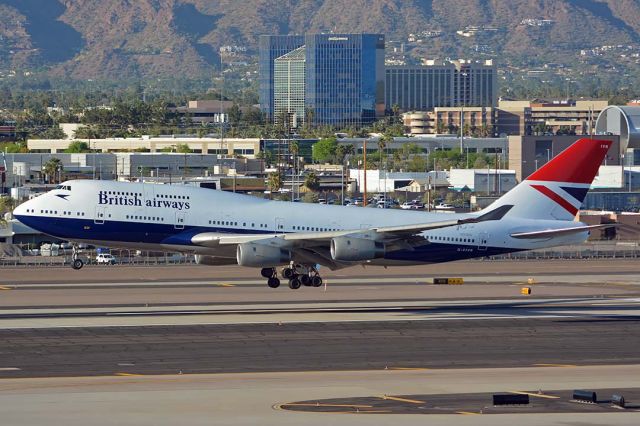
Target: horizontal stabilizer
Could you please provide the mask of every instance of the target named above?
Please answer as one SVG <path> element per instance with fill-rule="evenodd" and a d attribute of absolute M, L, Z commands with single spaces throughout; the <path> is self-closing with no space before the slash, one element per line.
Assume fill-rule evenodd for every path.
<path fill-rule="evenodd" d="M 569 235 L 582 232 L 587 232 L 592 230 L 599 229 L 607 228 L 616 226 L 616 224 L 602 224 L 598 225 L 594 225 L 586 226 L 555 229 L 527 232 L 520 232 L 511 234 L 511 237 L 521 239 L 529 239 L 548 238 L 566 235 Z"/>

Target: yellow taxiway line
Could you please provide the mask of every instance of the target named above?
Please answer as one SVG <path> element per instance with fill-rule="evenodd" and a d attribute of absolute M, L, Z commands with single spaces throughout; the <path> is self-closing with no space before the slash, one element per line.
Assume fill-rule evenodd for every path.
<path fill-rule="evenodd" d="M 552 395 L 541 394 L 537 393 L 533 393 L 521 391 L 511 391 L 510 393 L 514 394 L 527 395 L 534 397 L 544 398 L 549 399 L 559 399 L 560 397 Z"/>
<path fill-rule="evenodd" d="M 391 400 L 416 404 L 424 404 L 425 402 L 426 401 L 415 400 L 404 398 L 391 396 L 387 395 L 383 395 L 378 397 L 384 400 Z"/>

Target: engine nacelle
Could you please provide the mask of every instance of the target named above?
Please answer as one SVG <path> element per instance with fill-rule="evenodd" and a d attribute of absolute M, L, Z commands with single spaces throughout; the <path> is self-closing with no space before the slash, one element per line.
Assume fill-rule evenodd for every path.
<path fill-rule="evenodd" d="M 244 243 L 238 245 L 236 256 L 238 265 L 250 267 L 271 267 L 284 264 L 289 263 L 291 259 L 291 252 L 288 250 L 268 245 L 255 243 Z"/>
<path fill-rule="evenodd" d="M 337 237 L 332 239 L 331 242 L 330 250 L 332 258 L 337 261 L 364 261 L 384 257 L 385 253 L 385 248 L 384 243 L 374 241 L 374 240 L 344 236 L 345 237 Z"/>

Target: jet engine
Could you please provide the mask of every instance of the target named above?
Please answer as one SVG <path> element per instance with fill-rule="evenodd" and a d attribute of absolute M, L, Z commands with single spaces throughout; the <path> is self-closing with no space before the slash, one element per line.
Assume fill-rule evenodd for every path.
<path fill-rule="evenodd" d="M 332 239 L 331 242 L 330 250 L 332 258 L 337 261 L 364 261 L 384 257 L 385 253 L 385 248 L 384 243 L 374 241 L 374 240 L 344 236 L 345 237 L 337 237 Z"/>
<path fill-rule="evenodd" d="M 288 250 L 268 245 L 255 243 L 242 243 L 237 246 L 236 256 L 238 265 L 250 267 L 271 267 L 284 264 L 289 263 L 291 259 L 291 252 Z"/>

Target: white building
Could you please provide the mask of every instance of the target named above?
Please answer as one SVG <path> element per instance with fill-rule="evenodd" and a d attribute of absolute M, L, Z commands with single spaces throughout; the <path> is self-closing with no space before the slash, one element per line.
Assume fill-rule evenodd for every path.
<path fill-rule="evenodd" d="M 448 172 L 444 171 L 436 172 L 385 172 L 381 170 L 366 170 L 367 190 L 368 193 L 379 192 L 392 192 L 398 190 L 403 190 L 414 181 L 427 182 L 430 177 L 434 185 L 442 187 L 448 186 Z M 358 191 L 363 193 L 364 189 L 364 183 L 365 171 L 358 169 L 349 169 L 349 179 L 356 180 Z"/>
<path fill-rule="evenodd" d="M 449 178 L 450 186 L 455 190 L 460 190 L 466 187 L 472 192 L 489 194 L 496 193 L 505 193 L 517 185 L 515 170 L 493 169 L 451 169 L 449 173 Z"/>

